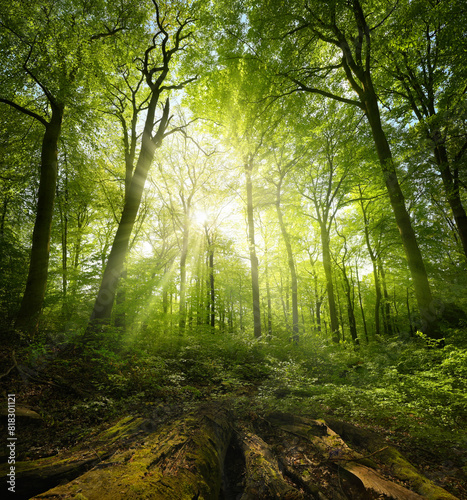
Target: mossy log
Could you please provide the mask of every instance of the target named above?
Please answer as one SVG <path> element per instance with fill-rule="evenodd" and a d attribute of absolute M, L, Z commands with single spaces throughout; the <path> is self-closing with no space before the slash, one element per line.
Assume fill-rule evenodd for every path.
<path fill-rule="evenodd" d="M 37 494 L 60 484 L 71 480 L 86 472 L 94 466 L 106 459 L 120 446 L 126 446 L 147 428 L 148 422 L 141 418 L 126 417 L 105 431 L 93 437 L 91 442 L 88 440 L 66 452 L 57 455 L 30 461 L 17 461 L 15 465 L 16 485 L 15 498 L 19 500 L 28 499 Z M 5 463 L 0 466 L 0 476 L 4 482 L 9 471 L 9 465 Z"/>
<path fill-rule="evenodd" d="M 332 421 L 332 428 L 324 421 L 309 419 L 287 414 L 275 413 L 267 417 L 268 421 L 286 431 L 309 440 L 322 455 L 326 459 L 335 463 L 336 467 L 344 470 L 360 482 L 360 486 L 365 489 L 371 498 L 381 495 L 386 498 L 391 498 L 403 500 L 420 500 L 424 498 L 431 500 L 457 500 L 454 496 L 433 483 L 419 472 L 394 448 L 388 445 L 377 436 L 349 424 Z M 371 452 L 370 454 L 377 454 L 378 459 L 390 467 L 394 476 L 408 483 L 415 492 L 408 489 L 383 477 L 377 470 L 377 466 L 369 457 L 365 457 L 350 448 L 342 437 L 351 442 L 353 441 Z"/>
<path fill-rule="evenodd" d="M 257 435 L 248 432 L 241 435 L 242 447 L 245 458 L 246 468 L 244 491 L 241 500 L 301 500 L 307 498 L 299 490 L 286 482 L 280 470 L 279 463 L 267 444 Z"/>
<path fill-rule="evenodd" d="M 107 460 L 99 463 L 91 470 L 66 485 L 59 486 L 35 497 L 37 499 L 60 499 L 115 500 L 132 498 L 158 500 L 218 499 L 220 493 L 224 458 L 230 441 L 232 429 L 231 420 L 227 411 L 211 405 L 203 409 L 201 407 L 197 412 L 150 433 L 142 444 L 135 449 L 116 453 Z"/>
<path fill-rule="evenodd" d="M 392 473 L 399 479 L 409 483 L 413 489 L 428 500 L 457 500 L 457 498 L 421 474 L 397 449 L 392 446 L 387 446 L 385 442 L 375 433 L 368 430 L 357 427 L 349 423 L 335 420 L 328 419 L 329 424 L 347 441 L 355 445 L 363 447 L 371 452 L 375 452 L 380 449 L 385 448 L 378 455 L 378 459 L 390 468 Z"/>

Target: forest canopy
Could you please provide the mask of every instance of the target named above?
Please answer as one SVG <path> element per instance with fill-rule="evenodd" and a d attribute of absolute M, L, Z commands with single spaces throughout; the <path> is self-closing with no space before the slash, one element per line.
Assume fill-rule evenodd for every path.
<path fill-rule="evenodd" d="M 313 489 L 285 458 L 263 464 L 276 479 L 283 498 L 363 498 L 341 495 L 341 471 L 369 481 L 400 492 L 403 484 L 432 499 L 455 498 L 423 477 L 380 438 L 372 440 L 357 426 L 367 426 L 396 440 L 426 469 L 439 467 L 432 477 L 459 496 L 465 493 L 465 453 L 467 329 L 467 7 L 464 0 L 212 0 L 204 2 L 185 0 L 13 0 L 0 2 L 0 303 L 0 383 L 3 394 L 18 393 L 60 437 L 56 448 L 68 448 L 96 425 L 139 410 L 123 425 L 125 438 L 140 430 L 132 419 L 150 415 L 152 430 L 168 420 L 199 433 L 221 463 L 230 452 L 243 457 L 242 487 L 256 499 L 273 497 L 256 493 L 254 465 L 245 456 L 273 456 L 262 437 L 276 440 L 285 432 L 304 440 L 300 425 L 315 427 L 314 447 L 324 435 L 349 435 L 372 444 L 353 465 L 338 457 L 316 458 L 318 481 L 324 489 Z M 359 459 L 384 452 L 386 468 L 403 468 L 399 486 L 363 475 Z M 20 453 L 50 455 L 32 432 Z M 241 421 L 234 444 L 229 410 Z M 326 460 L 334 482 L 322 478 L 322 460 Z M 24 499 L 46 490 L 45 486 L 23 491 Z M 215 479 L 213 499 L 227 488 Z M 60 483 L 59 468 L 48 488 Z M 410 491 L 397 498 L 422 498 Z M 104 442 L 105 454 L 117 450 Z M 163 432 L 150 438 L 163 441 Z"/>
<path fill-rule="evenodd" d="M 32 8 L 20 1 L 1 5 L 2 90 L 0 100 L 2 134 L 1 207 L 2 320 L 5 331 L 30 341 L 44 338 L 51 330 L 96 339 L 106 326 L 114 329 L 120 341 L 154 332 L 181 334 L 192 328 L 216 332 L 251 331 L 253 336 L 283 336 L 298 342 L 311 337 L 358 344 L 392 336 L 407 340 L 419 333 L 438 340 L 464 320 L 467 253 L 465 87 L 465 8 L 462 2 L 248 2 L 97 2 L 40 2 Z"/>

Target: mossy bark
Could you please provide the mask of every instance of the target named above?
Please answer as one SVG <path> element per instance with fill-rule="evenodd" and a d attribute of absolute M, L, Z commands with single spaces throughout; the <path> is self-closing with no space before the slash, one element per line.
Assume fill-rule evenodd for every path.
<path fill-rule="evenodd" d="M 131 442 L 147 428 L 148 422 L 141 418 L 125 417 L 116 424 L 100 434 L 62 454 L 52 456 L 35 460 L 16 462 L 16 484 L 15 499 L 19 500 L 26 499 L 60 484 L 71 480 L 86 472 L 97 464 L 108 458 L 119 446 L 126 445 Z M 5 463 L 0 466 L 0 476 L 4 481 L 9 470 L 9 465 Z"/>
<path fill-rule="evenodd" d="M 305 498 L 303 494 L 295 488 L 286 482 L 280 470 L 278 461 L 269 447 L 259 436 L 251 433 L 244 433 L 242 437 L 242 446 L 245 457 L 246 467 L 246 476 L 243 495 L 241 496 L 241 500 L 300 500 Z"/>
<path fill-rule="evenodd" d="M 420 473 L 396 448 L 389 446 L 376 434 L 370 431 L 355 426 L 346 422 L 339 421 L 332 419 L 328 419 L 328 423 L 336 430 L 343 439 L 357 446 L 363 447 L 372 453 L 383 448 L 385 449 L 377 455 L 378 459 L 391 468 L 392 472 L 397 478 L 410 484 L 412 488 L 421 495 L 429 500 L 454 500 L 457 498 L 434 483 Z"/>
<path fill-rule="evenodd" d="M 230 440 L 232 429 L 228 412 L 222 409 L 210 407 L 165 426 L 147 436 L 146 441 L 138 447 L 114 454 L 111 458 L 98 464 L 91 470 L 68 484 L 54 488 L 33 498 L 42 499 L 85 498 L 89 500 L 113 500 L 135 498 L 157 500 L 191 500 L 195 498 L 218 499 L 221 486 L 222 471 L 224 459 Z"/>
<path fill-rule="evenodd" d="M 455 500 L 456 498 L 421 474 L 399 451 L 386 443 L 376 435 L 347 423 L 334 420 L 323 421 L 309 419 L 287 414 L 275 413 L 267 417 L 271 423 L 295 435 L 310 440 L 326 460 L 332 461 L 339 468 L 351 474 L 370 495 L 384 495 L 389 498 L 412 500 L 425 498 L 431 500 Z M 409 490 L 381 476 L 377 469 L 377 464 L 370 459 L 364 457 L 350 448 L 346 441 L 350 442 L 363 447 L 376 455 L 378 459 L 390 468 L 394 476 L 408 484 L 414 491 Z"/>

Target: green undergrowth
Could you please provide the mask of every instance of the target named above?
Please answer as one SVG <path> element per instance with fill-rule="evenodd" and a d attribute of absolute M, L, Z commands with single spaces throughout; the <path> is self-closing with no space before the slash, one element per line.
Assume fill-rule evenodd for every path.
<path fill-rule="evenodd" d="M 467 443 L 465 429 L 467 418 L 467 351 L 465 331 L 449 331 L 444 349 L 430 348 L 420 339 L 409 342 L 395 339 L 387 339 L 357 348 L 348 344 L 333 345 L 314 338 L 302 338 L 298 345 L 281 338 L 255 340 L 245 334 L 196 332 L 182 336 L 176 335 L 145 336 L 121 345 L 118 350 L 101 347 L 90 352 L 84 362 L 81 358 L 50 359 L 49 363 L 55 372 L 72 379 L 89 393 L 88 397 L 75 399 L 67 412 L 84 426 L 112 419 L 126 412 L 150 415 L 150 410 L 159 405 L 188 405 L 209 399 L 227 399 L 241 413 L 283 410 L 324 417 L 328 415 L 369 426 L 443 448 L 464 447 Z M 30 350 L 30 361 L 39 359 L 44 348 Z M 58 419 L 57 415 L 47 417 Z"/>

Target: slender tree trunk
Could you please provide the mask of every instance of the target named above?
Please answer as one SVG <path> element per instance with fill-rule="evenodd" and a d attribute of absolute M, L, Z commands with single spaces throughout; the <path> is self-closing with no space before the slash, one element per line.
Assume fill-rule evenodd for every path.
<path fill-rule="evenodd" d="M 58 171 L 58 143 L 61 131 L 64 107 L 59 105 L 51 105 L 52 113 L 50 121 L 47 125 L 42 142 L 40 176 L 36 216 L 33 233 L 28 276 L 25 290 L 15 324 L 16 329 L 32 337 L 37 331 L 39 318 L 43 305 L 47 283 L 50 243 L 52 221 Z"/>
<path fill-rule="evenodd" d="M 359 341 L 357 332 L 355 316 L 354 311 L 354 301 L 352 298 L 352 287 L 348 276 L 346 270 L 345 263 L 343 262 L 342 272 L 344 280 L 344 285 L 345 293 L 347 301 L 347 312 L 349 323 L 349 328 L 352 340 L 355 345 L 359 345 Z"/>
<path fill-rule="evenodd" d="M 215 324 L 215 292 L 214 269 L 214 250 L 210 248 L 209 255 L 209 270 L 210 292 L 210 327 L 214 332 Z"/>
<path fill-rule="evenodd" d="M 321 333 L 321 307 L 323 299 L 323 296 L 318 294 L 318 277 L 315 271 L 314 272 L 314 288 L 315 298 L 316 320 L 316 329 L 317 333 Z"/>
<path fill-rule="evenodd" d="M 329 245 L 330 241 L 330 235 L 325 222 L 320 222 L 320 229 L 322 248 L 323 266 L 326 279 L 326 287 L 328 299 L 328 303 L 331 326 L 331 334 L 333 342 L 337 343 L 340 341 L 339 324 L 338 316 L 335 299 L 332 273 L 330 247 Z"/>
<path fill-rule="evenodd" d="M 120 221 L 106 265 L 100 287 L 86 332 L 86 336 L 91 336 L 97 332 L 100 325 L 109 324 L 119 279 L 123 270 L 132 231 L 141 201 L 145 183 L 156 149 L 161 144 L 169 118 L 169 102 L 167 98 L 157 133 L 153 139 L 152 134 L 158 100 L 158 94 L 154 93 L 148 106 L 145 125 L 143 133 L 141 149 L 125 203 Z"/>
<path fill-rule="evenodd" d="M 380 272 L 383 291 L 384 300 L 382 305 L 382 309 L 384 325 L 386 335 L 391 335 L 392 333 L 391 317 L 390 310 L 390 303 L 385 276 L 384 268 L 382 262 L 381 258 L 378 254 L 378 267 Z"/>
<path fill-rule="evenodd" d="M 369 339 L 367 326 L 365 314 L 362 300 L 361 289 L 361 285 L 359 280 L 358 271 L 358 264 L 356 267 L 356 273 L 357 285 L 359 302 L 362 318 L 365 336 L 366 341 L 367 345 L 369 343 Z"/>
<path fill-rule="evenodd" d="M 286 247 L 288 264 L 290 272 L 291 280 L 292 304 L 292 322 L 293 340 L 298 343 L 299 337 L 299 327 L 298 304 L 298 286 L 296 270 L 290 238 L 284 223 L 281 205 L 281 197 L 282 177 L 277 184 L 276 189 L 276 209 L 283 240 Z"/>
<path fill-rule="evenodd" d="M 407 311 L 408 315 L 409 329 L 410 338 L 414 336 L 414 332 L 412 322 L 412 313 L 410 307 L 409 292 L 409 288 L 407 288 L 406 299 Z"/>
<path fill-rule="evenodd" d="M 179 314 L 179 330 L 180 334 L 183 334 L 186 324 L 186 263 L 188 252 L 189 230 L 189 225 L 188 214 L 186 214 L 183 229 L 183 233 L 182 246 L 180 258 L 180 291 Z"/>
<path fill-rule="evenodd" d="M 213 241 L 211 240 L 207 226 L 205 226 L 205 230 L 208 247 L 208 264 L 209 286 L 209 301 L 208 306 L 210 317 L 210 326 L 213 332 L 215 328 L 215 289 L 214 266 L 214 254 Z"/>
<path fill-rule="evenodd" d="M 62 314 L 64 318 L 67 318 L 68 312 L 68 177 L 66 173 L 65 178 L 65 187 L 63 195 L 64 197 L 64 205 L 59 197 L 59 207 L 61 223 L 61 239 L 62 261 Z"/>
<path fill-rule="evenodd" d="M 240 331 L 242 332 L 244 331 L 243 318 L 243 307 L 242 288 L 242 280 L 241 275 L 240 273 L 239 288 L 239 321 Z"/>
<path fill-rule="evenodd" d="M 286 328 L 288 328 L 288 312 L 286 302 L 284 299 L 284 290 L 282 274 L 281 272 L 280 285 L 280 295 L 281 301 L 284 317 L 284 323 Z"/>
<path fill-rule="evenodd" d="M 256 253 L 253 208 L 253 199 L 252 180 L 253 160 L 251 154 L 245 164 L 246 185 L 247 195 L 247 209 L 248 231 L 248 241 L 249 247 L 251 268 L 252 290 L 253 320 L 254 318 L 254 336 L 257 338 L 261 337 L 261 318 L 260 305 L 259 282 L 259 265 Z"/>
<path fill-rule="evenodd" d="M 267 327 L 268 337 L 271 338 L 272 336 L 272 311 L 271 296 L 269 278 L 269 271 L 268 267 L 269 267 L 267 262 L 266 260 L 265 273 L 266 284 L 267 306 Z M 266 252 L 267 254 L 267 249 Z"/>
<path fill-rule="evenodd" d="M 381 335 L 380 322 L 381 288 L 377 266 L 377 258 L 373 249 L 371 245 L 370 239 L 369 228 L 369 222 L 365 207 L 362 200 L 361 205 L 364 222 L 364 229 L 365 241 L 372 265 L 375 289 L 375 307 L 374 311 L 375 321 L 375 335 L 377 336 Z M 360 196 L 362 196 L 362 192 L 360 188 Z"/>
<path fill-rule="evenodd" d="M 340 299 L 340 295 L 338 292 L 339 289 L 337 281 L 337 276 L 335 279 L 335 290 L 337 291 L 336 295 L 337 299 L 337 308 L 339 315 L 340 322 L 341 328 L 341 340 L 345 342 L 345 330 L 344 326 L 343 313 Z"/>

